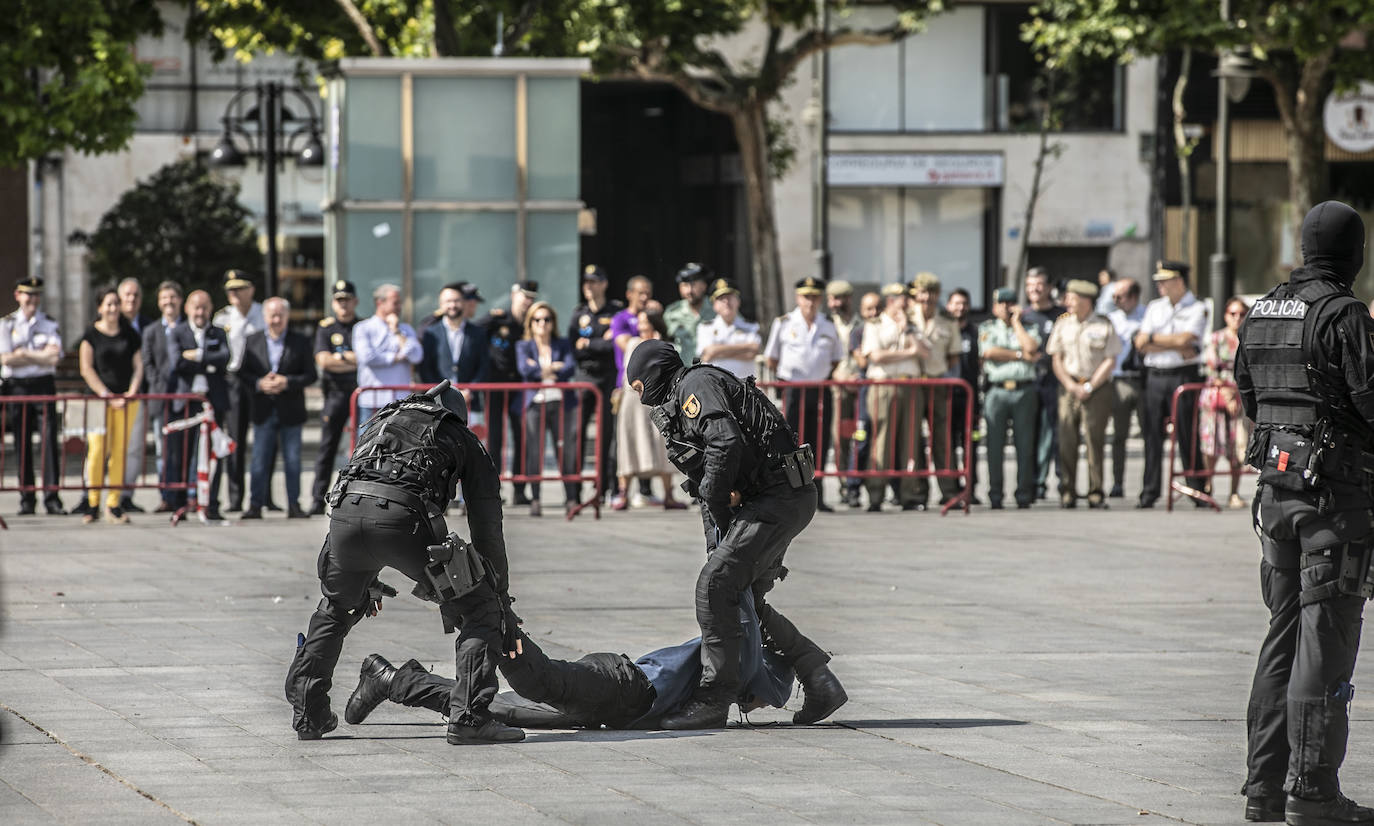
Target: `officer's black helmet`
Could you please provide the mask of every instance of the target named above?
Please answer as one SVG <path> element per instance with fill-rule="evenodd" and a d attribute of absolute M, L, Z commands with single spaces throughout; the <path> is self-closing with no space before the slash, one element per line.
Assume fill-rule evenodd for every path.
<path fill-rule="evenodd" d="M 431 397 L 436 399 L 443 407 L 457 416 L 465 427 L 468 423 L 468 410 L 466 402 L 461 392 L 452 387 L 451 383 L 446 379 L 425 393 Z"/>

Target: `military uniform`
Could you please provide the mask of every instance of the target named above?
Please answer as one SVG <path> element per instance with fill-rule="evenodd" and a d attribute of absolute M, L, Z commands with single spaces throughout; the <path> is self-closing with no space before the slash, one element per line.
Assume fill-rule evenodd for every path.
<path fill-rule="evenodd" d="M 523 393 L 518 390 L 492 392 L 486 413 L 487 435 L 487 447 L 495 464 L 500 468 L 505 437 L 509 432 L 512 450 L 510 470 L 513 475 L 523 473 L 523 446 L 524 440 L 523 407 Z M 487 333 L 489 345 L 488 379 L 494 383 L 523 382 L 517 368 L 515 351 L 516 343 L 524 337 L 524 318 L 515 319 L 507 308 L 494 308 L 477 322 Z M 525 483 L 514 483 L 517 505 L 524 500 Z"/>
<path fill-rule="evenodd" d="M 449 743 L 521 740 L 523 734 L 492 721 L 488 708 L 497 691 L 496 661 L 504 652 L 503 637 L 509 638 L 513 650 L 516 619 L 509 609 L 507 557 L 503 533 L 499 475 L 477 437 L 468 429 L 461 395 L 450 387 L 438 398 L 418 393 L 384 406 L 363 426 L 350 462 L 329 495 L 331 525 L 317 565 L 323 594 L 286 676 L 286 695 L 294 711 L 293 726 L 301 740 L 317 739 L 338 724 L 329 702 L 332 675 L 346 635 L 355 624 L 372 611 L 379 585 L 376 578 L 381 567 L 393 567 L 421 585 L 421 590 L 438 602 L 447 627 L 460 627 L 455 646 L 456 678 L 449 701 Z M 473 545 L 485 570 L 473 589 L 442 600 L 427 570 L 434 564 L 426 547 L 441 542 L 447 531 L 442 514 L 461 482 Z"/>
<path fill-rule="evenodd" d="M 1038 493 L 1043 492 L 1051 467 L 1057 463 L 1057 412 L 1058 382 L 1051 369 L 1049 356 L 1042 353 L 1036 364 L 1036 383 L 1038 406 L 1036 455 L 1037 459 L 1036 478 Z M 1024 326 L 1029 329 L 1035 326 L 1040 343 L 1047 342 L 1055 320 L 1065 312 L 1065 308 L 1055 304 L 1042 311 L 1028 305 L 1023 308 L 1021 318 Z"/>
<path fill-rule="evenodd" d="M 1106 428 L 1111 415 L 1114 394 L 1109 373 L 1095 386 L 1090 380 L 1105 361 L 1114 365 L 1121 343 L 1109 319 L 1094 312 L 1081 321 L 1070 311 L 1056 321 L 1045 349 L 1051 357 L 1059 357 L 1062 368 L 1074 382 L 1088 392 L 1087 399 L 1082 399 L 1061 385 L 1058 402 L 1058 434 L 1060 474 L 1059 492 L 1062 506 L 1071 507 L 1076 501 L 1076 483 L 1081 429 L 1084 433 L 1088 468 L 1088 502 L 1090 507 L 1101 507 L 1105 501 L 1103 486 L 1103 466 Z M 1079 284 L 1091 289 L 1091 299 L 1096 297 L 1095 284 L 1077 281 L 1069 285 Z"/>
<path fill-rule="evenodd" d="M 1246 819 L 1312 823 L 1374 823 L 1374 810 L 1358 806 L 1341 795 L 1338 773 L 1346 753 L 1353 677 L 1365 600 L 1373 593 L 1370 480 L 1374 464 L 1374 321 L 1350 287 L 1363 262 L 1364 226 L 1357 213 L 1344 204 L 1330 200 L 1311 209 L 1302 227 L 1303 266 L 1253 305 L 1241 331 L 1235 374 L 1245 412 L 1257 425 L 1248 459 L 1261 470 L 1253 510 L 1262 550 L 1261 587 L 1271 618 L 1254 677 L 1247 713 Z"/>
<path fill-rule="evenodd" d="M 20 493 L 21 514 L 34 513 L 36 502 L 33 436 L 39 435 L 38 449 L 42 449 L 42 475 L 45 509 L 52 514 L 65 513 L 57 488 L 60 483 L 59 449 L 61 444 L 59 416 L 55 402 L 8 404 L 5 426 L 10 432 L 17 457 L 19 484 L 26 488 Z M 7 354 L 19 349 L 42 350 L 54 344 L 61 350 L 62 340 L 57 322 L 38 309 L 31 318 L 26 318 L 20 309 L 0 319 L 0 353 Z M 0 371 L 0 392 L 7 396 L 47 396 L 56 394 L 55 368 L 36 365 L 5 366 Z M 20 282 L 16 289 L 20 292 L 42 295 L 43 279 L 34 277 Z"/>
<path fill-rule="evenodd" d="M 917 359 L 921 369 L 918 378 L 942 378 L 949 372 L 951 359 L 957 360 L 961 351 L 961 341 L 957 321 L 943 309 L 939 309 L 927 320 L 918 306 L 910 313 L 912 322 L 923 335 L 930 350 L 929 356 Z M 950 390 L 946 387 L 932 387 L 916 386 L 915 407 L 929 424 L 932 442 L 931 453 L 935 469 L 948 470 L 954 441 L 950 429 Z M 937 476 L 936 482 L 943 501 L 959 493 L 959 480 L 952 476 Z M 926 469 L 923 428 L 918 424 L 915 430 L 915 454 L 918 468 Z M 929 478 L 915 477 L 916 502 L 924 504 L 929 494 Z"/>
<path fill-rule="evenodd" d="M 321 416 L 321 439 L 314 472 L 312 513 L 323 513 L 324 500 L 331 483 L 338 446 L 349 419 L 349 404 L 351 396 L 357 385 L 356 369 L 350 372 L 337 372 L 320 369 L 323 405 Z M 356 315 L 352 320 L 345 322 L 331 316 L 321 320 L 315 336 L 314 351 L 332 356 L 352 352 L 352 329 L 359 321 Z M 334 284 L 334 296 L 353 296 L 357 293 L 350 282 L 340 280 Z"/>
<path fill-rule="evenodd" d="M 717 315 L 708 301 L 704 300 L 694 309 L 686 299 L 681 299 L 667 306 L 663 314 L 663 319 L 669 335 L 685 364 L 689 364 L 695 359 L 697 351 L 697 332 L 699 324 L 711 322 Z"/>
<path fill-rule="evenodd" d="M 859 426 L 859 421 L 866 418 L 866 412 L 860 408 L 858 398 L 859 388 L 855 386 L 833 388 L 832 401 L 837 412 L 835 419 L 836 424 L 832 437 L 835 448 L 835 461 L 837 469 L 852 469 L 852 460 L 857 446 L 852 434 Z M 836 329 L 844 351 L 843 357 L 832 373 L 832 379 L 839 381 L 856 381 L 862 377 L 849 343 L 854 341 L 856 330 L 861 337 L 864 324 L 863 320 L 856 311 L 847 320 L 835 313 L 829 316 Z M 862 487 L 862 478 L 855 476 L 841 479 L 844 497 L 851 506 L 856 507 L 860 504 L 859 491 Z"/>
<path fill-rule="evenodd" d="M 616 384 L 615 352 L 614 341 L 607 337 L 613 317 L 625 308 L 620 300 L 610 300 L 595 310 L 585 301 L 574 307 L 567 334 L 578 367 L 573 380 L 594 383 L 600 391 L 600 406 L 592 403 L 591 393 L 583 393 L 580 402 L 581 423 L 578 433 L 589 434 L 592 417 L 596 416 L 602 430 L 599 459 L 602 470 L 599 494 L 603 495 L 614 488 L 615 480 L 614 465 L 611 461 L 615 429 L 611 403 Z M 577 347 L 579 340 L 587 340 L 586 346 Z"/>
<path fill-rule="evenodd" d="M 688 478 L 688 491 L 701 503 L 708 557 L 696 584 L 696 616 L 702 631 L 702 676 L 692 698 L 683 709 L 663 719 L 665 729 L 723 727 L 729 705 L 739 691 L 742 630 L 739 619 L 740 591 L 751 588 L 766 645 L 795 669 L 806 693 L 805 705 L 793 720 L 809 724 L 829 715 L 847 699 L 827 664 L 829 656 L 763 599 L 776 580 L 785 576 L 784 556 L 790 543 L 812 520 L 817 506 L 812 453 L 798 447 L 798 440 L 775 406 L 753 384 L 711 364 L 684 368 L 670 344 L 650 340 L 637 346 L 627 366 L 627 382 L 642 388 L 641 400 L 654 408 L 652 418 L 667 442 L 670 459 Z M 739 504 L 733 506 L 731 493 L 738 494 Z"/>
<path fill-rule="evenodd" d="M 1035 384 L 1036 370 L 1034 362 L 1022 360 L 999 362 L 983 358 L 982 369 L 987 385 L 983 407 L 985 422 L 990 507 L 1001 507 L 1004 494 L 1004 449 L 1006 444 L 1007 426 L 1011 425 L 1017 472 L 1014 497 L 1018 507 L 1029 507 L 1034 501 L 1036 493 L 1038 392 Z M 1023 349 L 1013 327 L 999 318 L 991 318 L 978 327 L 978 343 L 980 357 L 994 346 L 1018 352 Z M 1041 340 L 1037 327 L 1025 325 L 1025 333 L 1039 346 Z"/>

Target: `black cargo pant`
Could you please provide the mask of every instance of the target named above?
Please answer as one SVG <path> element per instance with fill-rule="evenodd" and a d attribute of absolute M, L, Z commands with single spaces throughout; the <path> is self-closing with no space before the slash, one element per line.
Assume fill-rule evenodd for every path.
<path fill-rule="evenodd" d="M 1336 579 L 1340 556 L 1320 557 L 1318 552 L 1351 542 L 1366 543 L 1371 540 L 1370 500 L 1356 488 L 1340 490 L 1330 512 L 1319 513 L 1316 494 L 1292 492 L 1261 484 L 1252 508 L 1262 541 L 1261 583 L 1264 601 L 1272 617 L 1259 657 L 1247 711 L 1247 777 L 1243 792 L 1255 798 L 1287 792 L 1306 799 L 1329 799 L 1339 792 L 1338 773 L 1346 752 L 1353 673 L 1359 644 L 1364 599 L 1356 596 L 1335 595 L 1302 606 L 1300 596 Z"/>
<path fill-rule="evenodd" d="M 1165 473 L 1166 451 L 1168 440 L 1166 425 L 1171 416 L 1173 394 L 1182 384 L 1200 381 L 1200 374 L 1196 365 L 1167 369 L 1147 368 L 1144 390 L 1144 479 L 1140 498 L 1142 502 L 1152 503 L 1160 497 Z M 1197 393 L 1189 393 L 1180 398 L 1178 418 L 1173 425 L 1183 467 L 1187 470 L 1197 470 L 1202 468 L 1201 456 L 1196 435 L 1196 413 Z M 1203 490 L 1205 478 L 1188 476 L 1184 479 L 1188 486 L 1198 490 Z"/>
<path fill-rule="evenodd" d="M 5 427 L 10 432 L 14 450 L 18 455 L 18 482 L 28 490 L 20 491 L 21 506 L 35 507 L 38 489 L 35 485 L 34 454 L 36 450 L 42 450 L 42 486 L 45 504 L 51 508 L 61 505 L 57 487 L 61 482 L 59 449 L 62 443 L 59 433 L 61 425 L 59 411 L 52 401 L 7 404 Z M 56 393 L 55 378 L 51 376 L 12 378 L 4 384 L 4 395 L 19 396 L 52 395 Z M 39 439 L 36 447 L 32 441 L 36 435 Z"/>
<path fill-rule="evenodd" d="M 244 480 L 249 461 L 248 437 L 249 425 L 252 419 L 252 382 L 247 379 L 240 380 L 237 373 L 231 373 L 228 378 L 229 406 L 220 425 L 235 442 L 237 447 L 222 463 L 227 481 L 229 505 L 228 510 L 233 511 L 241 508 L 245 491 Z"/>
<path fill-rule="evenodd" d="M 813 483 L 793 490 L 784 482 L 771 487 L 740 505 L 720 539 L 715 540 L 716 526 L 707 508 L 701 508 L 707 539 L 708 558 L 698 577 L 695 593 L 696 618 L 701 629 L 703 674 L 696 695 L 731 700 L 738 695 L 740 680 L 740 651 L 744 633 L 740 620 L 740 591 L 751 587 L 765 649 L 780 655 L 802 680 L 829 662 L 829 656 L 803 634 L 782 614 L 764 601 L 776 581 L 786 576 L 783 559 L 791 541 L 803 531 L 815 515 L 817 502 Z"/>
<path fill-rule="evenodd" d="M 319 449 L 315 466 L 312 490 L 312 504 L 323 503 L 331 485 L 337 451 L 345 428 L 349 420 L 349 401 L 352 391 L 327 390 L 324 395 L 324 400 L 321 417 L 321 433 Z"/>
<path fill-rule="evenodd" d="M 611 398 L 615 388 L 614 376 L 602 378 L 579 372 L 575 380 L 595 383 L 600 391 L 599 405 L 595 395 L 588 391 L 581 391 L 579 401 L 580 433 L 583 443 L 593 432 L 591 426 L 594 416 L 600 432 L 600 448 L 599 455 L 601 474 L 596 494 L 603 496 L 616 488 L 616 476 L 613 455 L 615 444 L 615 426 L 611 406 Z M 579 463 L 584 452 L 583 445 L 579 445 Z"/>
<path fill-rule="evenodd" d="M 299 646 L 286 678 L 286 695 L 294 709 L 294 729 L 320 728 L 328 717 L 333 672 L 346 634 L 365 614 L 368 588 L 382 567 L 392 567 L 416 582 L 422 581 L 431 534 L 426 518 L 393 501 L 365 495 L 347 495 L 330 513 L 330 533 L 319 556 L 318 573 L 324 598 L 312 617 L 303 643 Z M 502 644 L 500 599 L 487 582 L 461 598 L 440 608 L 462 626 L 455 643 L 456 677 L 449 698 L 449 717 L 465 725 L 478 725 L 488 717 L 488 707 L 497 691 L 495 668 Z"/>
<path fill-rule="evenodd" d="M 655 691 L 643 671 L 623 654 L 591 653 L 574 662 L 549 658 L 529 637 L 522 635 L 522 653 L 513 659 L 502 657 L 498 664 L 512 691 L 498 694 L 488 708 L 492 716 L 508 725 L 539 728 L 594 728 L 603 725 L 612 728 L 624 728 L 648 713 L 655 699 Z M 403 705 L 446 713 L 454 681 L 427 671 L 413 659 L 398 669 L 390 688 L 389 699 Z"/>

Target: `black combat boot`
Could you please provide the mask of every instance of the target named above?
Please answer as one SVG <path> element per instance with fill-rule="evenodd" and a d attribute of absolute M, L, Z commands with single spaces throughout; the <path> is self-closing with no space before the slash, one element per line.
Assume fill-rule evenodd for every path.
<path fill-rule="evenodd" d="M 321 724 L 317 726 L 311 725 L 306 725 L 306 727 L 297 729 L 297 735 L 299 740 L 316 740 L 321 739 L 323 735 L 329 733 L 337 728 L 338 718 L 335 713 L 329 712 L 328 718 Z"/>
<path fill-rule="evenodd" d="M 664 730 L 691 730 L 725 728 L 728 720 L 729 701 L 709 694 L 694 693 L 685 704 L 676 711 L 665 715 L 660 724 Z"/>
<path fill-rule="evenodd" d="M 523 729 L 507 726 L 491 717 L 487 717 L 480 723 L 470 717 L 470 722 L 478 724 L 472 725 L 464 724 L 454 720 L 449 721 L 446 738 L 449 745 L 474 745 L 518 742 L 526 738 Z"/>
<path fill-rule="evenodd" d="M 1245 820 L 1252 822 L 1283 822 L 1285 818 L 1285 806 L 1287 798 L 1286 793 L 1280 792 L 1275 794 L 1247 797 L 1244 814 Z"/>
<path fill-rule="evenodd" d="M 347 702 L 344 718 L 350 725 L 360 724 L 381 702 L 389 698 L 389 689 L 396 670 L 381 654 L 372 653 L 362 662 L 360 673 L 360 681 Z"/>
<path fill-rule="evenodd" d="M 803 689 L 804 699 L 803 708 L 794 714 L 793 723 L 799 725 L 807 725 L 815 723 L 828 717 L 841 707 L 848 699 L 847 694 L 838 680 L 828 666 L 824 665 L 804 677 L 799 678 Z"/>
<path fill-rule="evenodd" d="M 1374 826 L 1374 810 L 1360 805 L 1338 793 L 1334 799 L 1320 801 L 1303 799 L 1290 795 L 1287 799 L 1285 815 L 1287 824 L 1291 826 Z"/>

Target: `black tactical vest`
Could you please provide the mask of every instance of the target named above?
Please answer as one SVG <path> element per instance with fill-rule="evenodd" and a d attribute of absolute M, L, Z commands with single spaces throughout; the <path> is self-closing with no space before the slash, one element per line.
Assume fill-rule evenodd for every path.
<path fill-rule="evenodd" d="M 757 386 L 752 376 L 742 380 L 729 371 L 716 365 L 698 364 L 687 368 L 679 375 L 678 383 L 691 371 L 704 369 L 717 371 L 729 378 L 725 383 L 730 414 L 736 421 L 751 448 L 769 460 L 768 465 L 784 454 L 797 449 L 799 445 L 797 437 L 779 410 Z"/>
<path fill-rule="evenodd" d="M 442 425 L 450 421 L 449 429 L 462 426 L 461 420 L 432 397 L 424 394 L 414 394 L 381 408 L 363 427 L 348 465 L 340 474 L 336 489 L 355 479 L 392 484 L 410 491 L 442 508 L 453 499 L 458 481 L 457 456 L 449 439 L 439 432 Z"/>
<path fill-rule="evenodd" d="M 1341 404 L 1344 379 L 1318 350 L 1316 339 L 1318 331 L 1351 302 L 1360 303 L 1348 290 L 1328 281 L 1317 279 L 1294 284 L 1290 282 L 1278 285 L 1251 307 L 1244 329 L 1243 345 L 1257 402 L 1257 425 L 1261 430 L 1279 428 L 1309 432 L 1319 420 L 1332 418 L 1333 406 Z"/>

